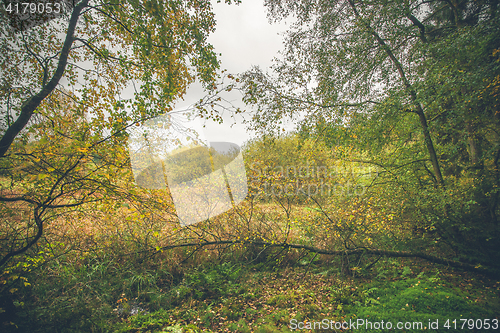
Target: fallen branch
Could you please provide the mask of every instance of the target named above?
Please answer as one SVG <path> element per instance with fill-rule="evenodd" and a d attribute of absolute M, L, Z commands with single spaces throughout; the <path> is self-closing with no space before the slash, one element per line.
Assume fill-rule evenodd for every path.
<path fill-rule="evenodd" d="M 311 246 L 299 244 L 280 243 L 272 242 L 244 240 L 220 240 L 218 241 L 213 241 L 197 243 L 187 243 L 175 244 L 162 247 L 158 250 L 163 251 L 176 248 L 189 247 L 195 247 L 200 248 L 213 245 L 253 245 L 262 246 L 270 248 L 274 248 L 278 247 L 290 249 L 303 249 L 317 254 L 332 255 L 352 255 L 361 253 L 377 255 L 388 257 L 415 258 L 420 258 L 430 262 L 448 266 L 482 274 L 496 277 L 500 276 L 500 272 L 496 269 L 479 265 L 474 265 L 444 258 L 420 252 L 396 251 L 385 250 L 379 249 L 361 248 L 346 250 L 330 250 L 318 248 Z"/>

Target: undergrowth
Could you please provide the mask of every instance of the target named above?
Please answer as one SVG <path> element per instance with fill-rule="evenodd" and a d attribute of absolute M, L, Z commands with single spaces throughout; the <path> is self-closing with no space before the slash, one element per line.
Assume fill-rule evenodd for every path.
<path fill-rule="evenodd" d="M 285 266 L 269 262 L 252 263 L 203 258 L 204 263 L 193 257 L 183 264 L 169 260 L 167 256 L 140 261 L 89 255 L 82 260 L 72 261 L 62 256 L 49 262 L 26 277 L 33 283 L 16 296 L 16 316 L 3 326 L 5 331 L 18 332 L 229 332 L 288 332 L 301 323 L 305 328 L 316 322 L 331 325 L 338 322 L 362 319 L 374 322 L 421 322 L 426 331 L 437 332 L 428 323 L 438 320 L 441 331 L 447 319 L 497 319 L 500 312 L 499 295 L 500 283 L 472 275 L 402 259 L 381 259 L 374 266 L 354 269 L 348 274 L 342 271 L 341 260 L 324 257 L 308 256 Z M 355 331 L 372 331 L 364 326 Z M 336 331 L 330 329 L 313 331 Z"/>

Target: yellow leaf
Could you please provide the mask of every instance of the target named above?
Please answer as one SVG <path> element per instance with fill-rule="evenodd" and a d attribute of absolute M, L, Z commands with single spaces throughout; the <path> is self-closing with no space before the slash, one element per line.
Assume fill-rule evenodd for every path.
<path fill-rule="evenodd" d="M 50 175 L 44 174 L 40 174 L 37 176 L 38 180 L 42 180 L 48 177 Z"/>

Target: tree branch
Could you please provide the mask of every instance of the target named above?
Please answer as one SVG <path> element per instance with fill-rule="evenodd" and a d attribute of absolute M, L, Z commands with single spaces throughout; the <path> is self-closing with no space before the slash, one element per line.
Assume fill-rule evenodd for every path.
<path fill-rule="evenodd" d="M 394 66 L 395 66 L 399 74 L 401 80 L 415 108 L 415 112 L 419 117 L 421 127 L 424 137 L 424 141 L 429 154 L 435 176 L 440 186 L 444 188 L 445 186 L 434 145 L 429 130 L 427 120 L 423 109 L 421 105 L 418 101 L 416 92 L 407 78 L 404 70 L 400 62 L 391 49 L 375 30 L 361 17 L 354 3 L 354 0 L 348 0 L 355 15 L 357 20 L 359 20 L 376 40 L 380 47 L 384 50 Z"/>
<path fill-rule="evenodd" d="M 37 232 L 33 237 L 26 245 L 21 248 L 17 250 L 12 251 L 6 254 L 0 261 L 0 267 L 1 267 L 6 263 L 13 257 L 20 254 L 25 252 L 26 251 L 38 241 L 41 237 L 43 233 L 43 221 L 39 212 L 40 206 L 39 206 L 35 208 L 34 213 L 34 217 L 37 228 Z"/>
<path fill-rule="evenodd" d="M 407 18 L 411 20 L 413 24 L 419 28 L 420 32 L 420 39 L 423 41 L 421 42 L 427 43 L 428 41 L 426 37 L 426 31 L 425 27 L 416 17 L 411 14 L 407 14 Z"/>
<path fill-rule="evenodd" d="M 58 63 L 57 69 L 49 82 L 36 94 L 23 103 L 20 114 L 16 121 L 6 130 L 0 141 L 0 158 L 4 156 L 16 137 L 23 129 L 31 118 L 34 112 L 40 104 L 55 88 L 64 74 L 70 50 L 74 39 L 73 35 L 82 9 L 86 6 L 89 0 L 83 0 L 76 6 L 75 6 L 69 22 L 66 38 L 62 48 Z"/>
<path fill-rule="evenodd" d="M 412 258 L 419 258 L 433 263 L 445 265 L 452 267 L 496 277 L 500 276 L 500 272 L 496 269 L 477 265 L 473 265 L 444 258 L 420 252 L 395 251 L 379 249 L 361 248 L 342 250 L 329 250 L 301 244 L 277 243 L 261 241 L 243 240 L 220 240 L 218 241 L 208 241 L 200 243 L 186 243 L 170 245 L 162 247 L 161 250 L 167 250 L 186 247 L 194 247 L 198 248 L 215 245 L 236 245 L 238 244 L 264 246 L 270 248 L 275 248 L 280 247 L 288 249 L 301 249 L 318 254 L 331 255 L 351 255 L 364 253 L 389 257 Z"/>

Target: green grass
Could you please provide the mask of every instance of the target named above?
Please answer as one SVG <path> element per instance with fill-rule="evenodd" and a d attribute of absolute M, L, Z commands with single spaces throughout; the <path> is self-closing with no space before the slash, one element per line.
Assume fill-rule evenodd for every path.
<path fill-rule="evenodd" d="M 444 325 L 448 320 L 452 321 L 455 319 L 460 322 L 460 319 L 493 319 L 498 314 L 498 310 L 491 307 L 493 301 L 489 300 L 481 305 L 467 293 L 450 285 L 437 276 L 428 277 L 424 273 L 414 278 L 406 278 L 389 283 L 385 282 L 374 282 L 367 285 L 368 302 L 359 305 L 352 310 L 357 316 L 366 320 L 369 318 L 372 322 L 384 320 L 386 322 L 390 322 L 395 326 L 397 322 L 422 323 L 422 327 L 430 332 L 439 332 L 445 329 Z M 448 332 L 457 332 L 463 330 L 450 328 Z M 436 329 L 432 329 L 431 323 L 438 323 Z M 359 329 L 360 333 L 371 329 Z"/>
<path fill-rule="evenodd" d="M 424 327 L 429 325 L 429 320 L 439 320 L 441 332 L 446 319 L 472 318 L 476 319 L 497 318 L 500 311 L 499 298 L 500 282 L 484 279 L 478 276 L 448 270 L 406 260 L 381 260 L 369 271 L 357 271 L 356 278 L 340 275 L 337 261 L 318 260 L 306 265 L 279 267 L 230 263 L 207 262 L 202 265 L 185 267 L 176 276 L 169 265 L 157 266 L 151 262 L 135 266 L 132 261 L 119 262 L 109 259 L 87 259 L 84 264 L 71 263 L 62 257 L 29 277 L 32 282 L 36 274 L 37 282 L 23 291 L 21 298 L 17 300 L 18 310 L 17 328 L 11 327 L 12 332 L 213 332 L 290 332 L 291 319 L 297 322 L 320 322 L 325 319 L 339 322 L 359 319 L 389 322 L 422 322 Z M 355 331 L 371 331 L 361 328 Z M 427 327 L 428 331 L 438 331 Z"/>
<path fill-rule="evenodd" d="M 161 315 L 165 322 L 162 326 L 151 330 L 157 318 L 158 313 L 142 314 L 117 325 L 119 332 L 161 332 L 171 327 L 188 328 L 195 332 L 201 331 L 222 332 L 290 332 L 290 322 L 293 318 L 298 322 L 321 322 L 324 318 L 337 321 L 364 319 L 366 320 L 391 322 L 395 325 L 399 322 L 422 322 L 428 331 L 439 331 L 428 328 L 430 320 L 433 324 L 438 319 L 441 331 L 447 319 L 473 318 L 477 319 L 496 318 L 499 308 L 495 300 L 498 296 L 498 286 L 485 291 L 479 285 L 466 289 L 464 285 L 454 286 L 456 276 L 431 271 L 415 275 L 405 266 L 389 280 L 340 278 L 334 274 L 325 274 L 324 266 L 316 266 L 312 272 L 306 273 L 305 268 L 288 268 L 275 271 L 260 271 L 249 269 L 240 269 L 238 278 L 228 282 L 227 287 L 221 291 L 219 283 L 207 283 L 204 288 L 216 290 L 203 299 L 192 293 L 174 308 L 162 310 Z M 196 286 L 199 280 L 209 281 L 198 274 L 188 275 L 183 284 Z M 209 276 L 219 274 L 220 268 L 204 272 Z M 145 326 L 137 323 L 151 322 Z M 371 331 L 361 328 L 357 331 Z M 398 261 L 390 261 L 397 265 Z M 393 267 L 393 271 L 397 271 L 397 267 Z"/>

